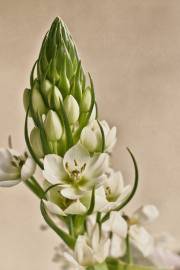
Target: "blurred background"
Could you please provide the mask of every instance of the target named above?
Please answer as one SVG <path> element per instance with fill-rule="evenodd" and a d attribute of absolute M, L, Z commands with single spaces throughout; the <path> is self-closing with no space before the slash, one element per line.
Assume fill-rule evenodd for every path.
<path fill-rule="evenodd" d="M 28 0 L 6 1 L 0 0 L 0 136 L 1 147 L 7 147 L 7 138 L 10 133 L 13 138 L 13 145 L 16 149 L 23 150 L 25 146 L 23 134 L 24 118 L 25 116 L 22 103 L 23 88 L 29 87 L 29 77 L 32 66 L 38 55 L 43 37 L 55 16 L 60 16 L 68 26 L 77 45 L 85 69 L 91 73 L 94 81 L 99 110 L 101 119 L 107 119 L 111 125 L 116 125 L 118 129 L 118 142 L 115 148 L 113 158 L 114 167 L 122 171 L 127 182 L 133 181 L 134 172 L 131 161 L 126 150 L 127 145 L 131 148 L 139 164 L 140 176 L 139 190 L 127 210 L 131 212 L 142 204 L 153 203 L 158 206 L 160 213 L 159 219 L 149 228 L 156 234 L 166 231 L 171 232 L 180 242 L 180 232 L 179 228 L 180 216 L 180 74 L 180 1 L 152 0 L 101 0 L 97 1 L 87 0 Z M 0 270 L 36 270 L 40 269 L 47 270 L 58 269 L 58 265 L 52 264 L 53 250 L 54 246 L 58 244 L 58 238 L 49 228 L 48 232 L 40 232 L 40 225 L 44 223 L 40 213 L 38 200 L 22 184 L 10 189 L 0 189 Z"/>

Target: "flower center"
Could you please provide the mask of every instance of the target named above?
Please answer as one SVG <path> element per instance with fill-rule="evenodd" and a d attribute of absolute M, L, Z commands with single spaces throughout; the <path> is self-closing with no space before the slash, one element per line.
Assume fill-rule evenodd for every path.
<path fill-rule="evenodd" d="M 71 169 L 68 162 L 66 162 L 65 166 L 68 173 L 71 178 L 71 179 L 76 180 L 80 179 L 81 178 L 84 171 L 86 167 L 86 163 L 82 164 L 84 165 L 79 165 L 77 161 L 75 159 L 74 162 L 75 168 Z"/>

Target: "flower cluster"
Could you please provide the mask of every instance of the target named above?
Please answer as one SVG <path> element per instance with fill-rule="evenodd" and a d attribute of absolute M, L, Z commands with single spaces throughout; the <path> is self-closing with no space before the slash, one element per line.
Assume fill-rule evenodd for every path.
<path fill-rule="evenodd" d="M 41 212 L 46 222 L 66 244 L 66 250 L 62 255 L 68 262 L 68 269 L 97 269 L 101 270 L 118 269 L 118 264 L 126 266 L 132 262 L 131 248 L 137 249 L 144 257 L 150 256 L 154 250 L 154 239 L 143 225 L 156 219 L 158 215 L 158 209 L 152 205 L 143 206 L 129 216 L 124 212 L 124 208 L 134 196 L 138 183 L 138 170 L 136 161 L 129 148 L 128 151 L 132 159 L 135 171 L 135 180 L 133 186 L 125 184 L 121 172 L 113 170 L 111 162 L 111 153 L 117 140 L 116 127 L 110 127 L 106 121 L 98 119 L 94 88 L 92 79 L 89 74 L 89 84 L 85 74 L 73 40 L 63 21 L 57 17 L 44 38 L 38 58 L 33 67 L 30 78 L 30 87 L 24 90 L 23 100 L 26 113 L 25 124 L 25 139 L 28 151 L 21 155 L 15 152 L 11 146 L 7 149 L 0 150 L 0 186 L 5 187 L 13 186 L 23 181 L 39 198 Z M 36 165 L 41 169 L 43 180 L 42 185 L 34 176 Z M 30 120 L 32 129 L 29 135 L 28 126 Z M 116 266 L 108 268 L 112 264 Z"/>

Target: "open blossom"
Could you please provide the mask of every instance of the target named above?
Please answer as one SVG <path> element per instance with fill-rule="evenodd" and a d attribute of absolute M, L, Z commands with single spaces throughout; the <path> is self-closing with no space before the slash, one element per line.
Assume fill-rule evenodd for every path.
<path fill-rule="evenodd" d="M 17 184 L 23 180 L 25 180 L 29 178 L 34 174 L 36 166 L 34 162 L 30 156 L 29 158 L 26 153 L 23 155 L 19 155 L 15 150 L 11 149 L 1 149 L 0 152 L 0 186 L 3 187 L 9 187 L 13 186 Z"/>
<path fill-rule="evenodd" d="M 86 192 L 92 190 L 94 186 L 96 188 L 102 185 L 106 178 L 106 173 L 109 164 L 108 159 L 108 155 L 104 153 L 95 155 L 91 157 L 89 153 L 82 145 L 78 143 L 79 144 L 75 145 L 66 152 L 63 158 L 55 154 L 50 154 L 45 156 L 44 161 L 44 169 L 43 174 L 46 180 L 52 184 L 60 184 L 61 188 L 61 195 L 71 200 L 75 200 L 83 196 Z"/>
<path fill-rule="evenodd" d="M 78 263 L 80 265 L 85 267 L 104 262 L 109 253 L 110 240 L 104 232 L 100 232 L 98 224 L 93 225 L 93 226 L 88 224 L 87 227 L 88 227 L 87 231 L 88 232 L 83 235 L 79 235 L 76 241 L 74 252 L 74 258 Z"/>
<path fill-rule="evenodd" d="M 104 230 L 105 230 L 112 233 L 111 244 L 110 254 L 114 257 L 122 257 L 126 252 L 126 247 L 125 240 L 128 234 L 129 234 L 129 238 L 132 245 L 133 245 L 146 257 L 153 253 L 154 247 L 154 239 L 148 231 L 142 226 L 141 219 L 137 219 L 137 211 L 135 212 L 136 214 L 136 220 L 132 214 L 132 218 L 125 218 L 118 212 L 112 211 L 114 212 L 111 212 L 109 220 L 108 220 L 103 224 Z M 153 213 L 155 213 L 155 206 L 151 207 L 150 209 L 149 207 L 149 211 L 148 215 L 152 217 Z M 143 216 L 142 215 L 141 210 L 143 213 L 143 207 L 138 210 L 139 214 L 139 217 Z M 147 221 L 148 217 L 146 220 L 146 224 L 148 222 Z"/>
<path fill-rule="evenodd" d="M 89 152 L 101 152 L 102 146 L 102 136 L 101 132 L 100 127 L 97 120 L 93 120 L 95 121 L 91 121 L 88 126 L 84 127 L 81 133 L 80 142 L 86 147 Z M 104 133 L 105 143 L 105 147 L 104 151 L 110 153 L 111 153 L 112 149 L 116 142 L 116 127 L 113 127 L 111 130 L 107 122 L 103 120 L 104 121 L 100 121 L 100 126 L 101 124 Z"/>

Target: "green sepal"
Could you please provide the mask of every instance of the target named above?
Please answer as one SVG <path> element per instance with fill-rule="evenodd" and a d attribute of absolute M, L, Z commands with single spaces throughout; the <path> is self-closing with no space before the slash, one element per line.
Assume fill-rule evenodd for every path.
<path fill-rule="evenodd" d="M 25 141 L 28 149 L 33 159 L 38 166 L 43 170 L 44 168 L 43 164 L 37 157 L 35 153 L 36 152 L 34 152 L 29 139 L 28 128 L 28 117 L 29 107 L 26 113 L 25 122 L 24 131 Z"/>

